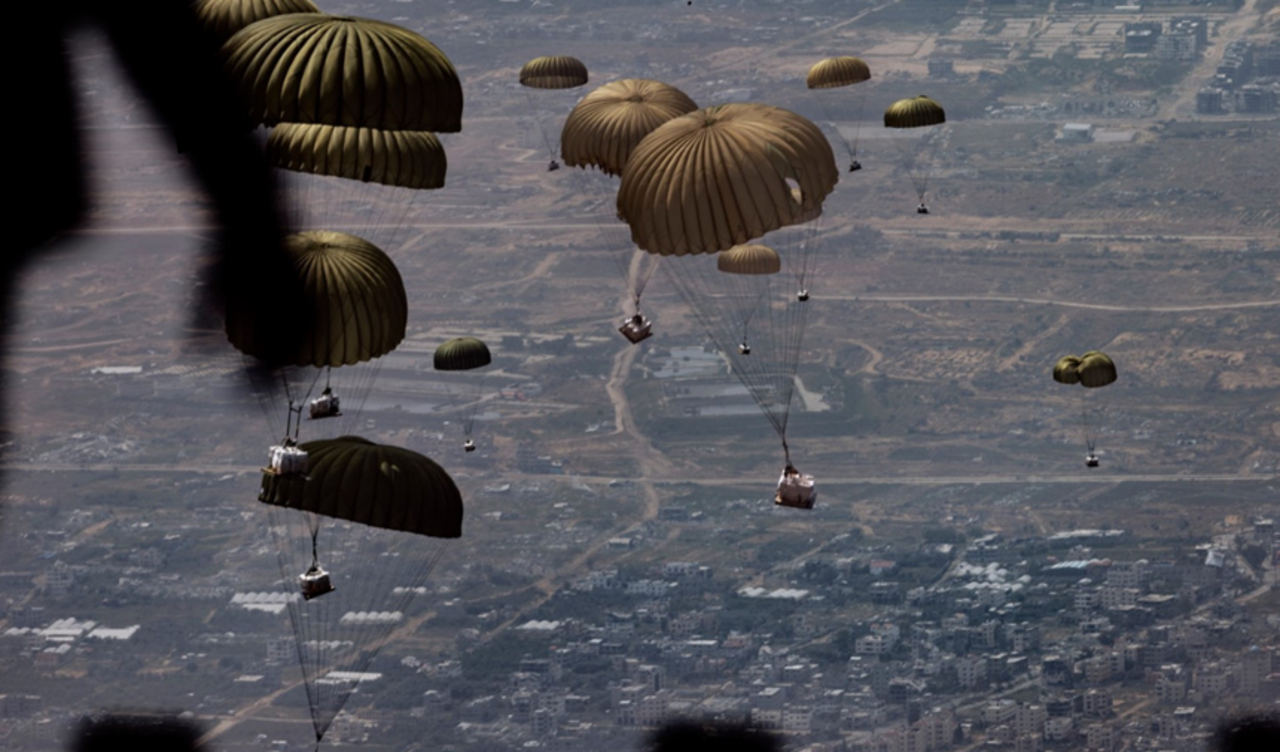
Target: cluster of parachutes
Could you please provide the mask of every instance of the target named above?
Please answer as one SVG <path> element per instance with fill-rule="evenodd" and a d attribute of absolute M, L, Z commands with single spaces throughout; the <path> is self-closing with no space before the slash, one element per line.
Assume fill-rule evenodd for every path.
<path fill-rule="evenodd" d="M 883 117 L 884 127 L 897 130 L 911 130 L 911 134 L 892 139 L 916 190 L 919 201 L 917 213 L 928 214 L 925 197 L 938 142 L 936 127 L 946 122 L 944 109 L 936 100 L 924 95 L 896 100 L 887 108 Z M 863 97 L 857 85 L 871 79 L 870 67 L 860 58 L 849 56 L 839 56 L 824 59 L 812 65 L 806 77 L 806 86 L 814 91 L 828 121 L 834 121 L 829 105 L 830 94 L 822 93 L 853 87 L 850 98 L 854 113 L 855 129 L 851 137 L 836 129 L 845 145 L 850 161 L 848 171 L 853 172 L 860 170 L 862 166 L 857 157 L 857 152 Z"/>
<path fill-rule="evenodd" d="M 291 619 L 317 744 L 343 706 L 364 670 L 394 629 L 410 618 L 410 599 L 422 586 L 448 540 L 461 536 L 463 505 L 457 485 L 439 463 L 411 450 L 374 443 L 339 430 L 327 438 L 319 424 L 308 421 L 307 437 L 302 435 L 303 416 L 340 425 L 353 420 L 373 384 L 379 359 L 393 351 L 405 337 L 409 306 L 403 280 L 390 256 L 371 241 L 345 232 L 313 228 L 287 237 L 285 245 L 304 294 L 305 334 L 286 353 L 269 333 L 272 324 L 229 302 L 226 320 L 227 340 L 284 389 L 286 405 L 276 401 L 274 385 L 263 385 L 263 406 L 277 436 L 283 436 L 264 472 L 259 498 L 268 508 Z M 460 131 L 463 100 L 458 74 L 445 54 L 418 33 L 381 21 L 320 13 L 310 0 L 199 0 L 194 9 L 210 34 L 221 40 L 223 65 L 238 88 L 249 124 L 272 128 L 266 146 L 270 161 L 282 170 L 333 180 L 337 192 L 372 185 L 411 192 L 443 187 L 448 166 L 436 134 Z M 483 368 L 492 360 L 486 344 L 475 338 L 459 338 L 442 344 L 434 362 L 440 372 Z M 464 422 L 467 451 L 475 447 L 470 434 L 475 405 Z M 374 612 L 379 618 L 349 618 Z M 333 573 L 319 565 L 322 554 Z"/>
<path fill-rule="evenodd" d="M 1073 355 L 1064 356 L 1055 363 L 1052 373 L 1053 378 L 1056 382 L 1067 385 L 1080 385 L 1087 390 L 1080 398 L 1082 428 L 1087 449 L 1086 464 L 1090 467 L 1097 467 L 1099 463 L 1097 458 L 1096 451 L 1100 418 L 1105 406 L 1102 399 L 1097 396 L 1096 390 L 1110 385 L 1117 380 L 1117 369 L 1111 357 L 1099 351 L 1089 351 L 1078 357 Z"/>
<path fill-rule="evenodd" d="M 541 123 L 552 170 L 559 170 L 562 157 L 581 194 L 612 196 L 617 220 L 596 218 L 607 245 L 611 246 L 635 310 L 619 330 L 635 344 L 649 336 L 651 327 L 640 311 L 641 295 L 655 268 L 661 265 L 778 433 L 791 468 L 785 430 L 800 356 L 815 238 L 779 250 L 751 242 L 779 229 L 816 224 L 824 200 L 839 179 L 833 153 L 821 129 L 799 114 L 766 104 L 730 104 L 700 109 L 682 90 L 649 79 L 622 79 L 602 85 L 582 97 L 565 118 L 557 152 Z M 567 56 L 538 57 L 523 66 L 518 80 L 525 89 L 568 89 L 586 85 L 589 71 L 581 61 Z M 786 267 L 795 275 L 798 288 L 781 295 L 783 287 L 770 280 Z"/>
<path fill-rule="evenodd" d="M 665 83 L 646 79 L 623 79 L 604 84 L 584 95 L 566 116 L 556 149 L 545 110 L 534 107 L 552 171 L 560 170 L 562 158 L 582 195 L 613 195 L 616 218 L 625 224 L 625 235 L 613 219 L 594 214 L 606 245 L 610 246 L 635 310 L 619 330 L 635 344 L 651 335 L 651 326 L 641 312 L 641 296 L 655 268 L 660 265 L 779 435 L 790 468 L 787 426 L 802 349 L 810 286 L 815 270 L 823 201 L 839 180 L 834 154 L 820 128 L 797 113 L 765 104 L 729 104 L 700 109 L 685 93 Z M 587 65 L 572 56 L 538 57 L 523 65 L 518 78 L 533 104 L 538 91 L 577 89 L 590 81 Z M 825 59 L 811 67 L 805 83 L 814 91 L 842 89 L 869 80 L 871 71 L 862 60 L 848 56 Z M 885 113 L 886 128 L 923 128 L 945 122 L 945 113 L 938 103 L 924 96 L 896 102 Z M 909 159 L 923 214 L 927 176 Z M 775 280 L 785 268 L 795 284 L 793 290 Z M 856 171 L 856 138 L 845 143 Z M 774 232 L 769 245 L 753 243 Z"/>
<path fill-rule="evenodd" d="M 603 192 L 611 199 L 610 217 L 596 220 L 611 246 L 636 311 L 621 330 L 634 343 L 650 335 L 640 308 L 641 293 L 660 264 L 776 431 L 787 459 L 777 501 L 790 506 L 813 506 L 813 481 L 792 467 L 786 431 L 801 353 L 824 202 L 840 178 L 831 145 L 816 124 L 794 112 L 763 103 L 728 104 L 702 108 L 677 88 L 651 79 L 614 80 L 589 92 L 569 111 L 557 140 L 541 107 L 534 108 L 552 172 L 563 162 L 584 194 Z M 440 464 L 411 450 L 377 444 L 340 430 L 329 436 L 301 436 L 304 409 L 312 420 L 356 415 L 376 376 L 378 362 L 405 338 L 409 301 L 392 258 L 371 241 L 345 232 L 314 228 L 294 235 L 285 243 L 305 293 L 309 329 L 292 352 L 278 352 L 264 322 L 233 306 L 227 312 L 226 337 L 247 357 L 271 364 L 288 404 L 265 407 L 281 440 L 264 475 L 259 497 L 271 514 L 282 580 L 294 595 L 288 603 L 318 744 L 366 668 L 394 630 L 414 626 L 410 601 L 438 560 L 443 542 L 461 535 L 463 505 L 457 486 Z M 443 51 L 415 32 L 382 21 L 321 13 L 309 0 L 197 0 L 195 12 L 222 44 L 222 60 L 241 95 L 248 124 L 272 128 L 265 149 L 279 169 L 329 181 L 338 192 L 374 185 L 411 194 L 444 186 L 448 162 L 437 134 L 459 132 L 464 101 L 457 72 Z M 578 59 L 560 54 L 529 61 L 518 77 L 532 104 L 588 84 L 588 68 Z M 870 69 L 858 58 L 837 56 L 813 65 L 805 83 L 816 92 L 840 90 L 870 80 Z M 437 372 L 468 371 L 491 365 L 490 349 L 479 339 L 463 336 L 440 345 L 433 360 Z M 927 129 L 946 122 L 941 104 L 924 96 L 896 101 L 883 114 L 888 129 Z M 1096 387 L 1115 380 L 1115 367 L 1101 352 L 1059 361 L 1054 379 Z M 929 165 L 908 159 L 923 213 Z M 368 202 L 380 208 L 406 204 L 404 195 L 391 192 Z M 470 452 L 477 394 L 462 422 Z M 859 169 L 856 134 L 845 142 L 852 171 Z M 335 572 L 320 566 L 322 550 Z"/>

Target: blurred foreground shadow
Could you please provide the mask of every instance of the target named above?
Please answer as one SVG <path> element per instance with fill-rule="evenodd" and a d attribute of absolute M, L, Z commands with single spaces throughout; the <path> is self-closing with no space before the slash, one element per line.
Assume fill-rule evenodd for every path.
<path fill-rule="evenodd" d="M 69 752 L 203 752 L 208 748 L 198 742 L 203 730 L 196 721 L 172 716 L 133 714 L 113 714 L 103 716 L 82 718 L 73 730 L 69 745 Z"/>
<path fill-rule="evenodd" d="M 86 169 L 68 46 L 74 32 L 87 26 L 103 32 L 118 62 L 188 160 L 196 179 L 208 198 L 216 232 L 203 269 L 200 301 L 188 317 L 204 327 L 220 326 L 226 305 L 244 305 L 267 331 L 269 352 L 291 352 L 302 334 L 302 288 L 282 245 L 285 229 L 271 171 L 219 63 L 215 42 L 201 29 L 188 3 L 181 0 L 131 0 L 120 2 L 71 1 L 25 3 L 11 9 L 10 28 L 20 30 L 22 45 L 9 45 L 6 54 L 11 60 L 10 95 L 24 113 L 37 114 L 40 121 L 15 133 L 7 167 L 16 190 L 8 196 L 9 238 L 0 256 L 0 396 L 7 395 L 6 362 L 18 278 L 27 263 L 56 249 L 60 238 L 82 227 L 88 207 Z M 0 461 L 9 442 L 7 404 L 0 399 Z"/>
<path fill-rule="evenodd" d="M 1280 714 L 1238 716 L 1226 719 L 1219 724 L 1209 748 L 1210 752 L 1280 752 Z"/>
<path fill-rule="evenodd" d="M 643 752 L 781 752 L 782 744 L 779 736 L 752 726 L 727 723 L 699 723 L 683 721 L 669 724 L 652 733 L 647 740 Z"/>

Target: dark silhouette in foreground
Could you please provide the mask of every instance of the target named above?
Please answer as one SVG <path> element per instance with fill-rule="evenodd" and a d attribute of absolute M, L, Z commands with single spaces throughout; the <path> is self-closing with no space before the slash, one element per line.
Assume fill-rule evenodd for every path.
<path fill-rule="evenodd" d="M 28 3 L 15 10 L 18 16 L 13 28 L 22 29 L 22 44 L 9 48 L 17 74 L 8 84 L 22 111 L 38 115 L 38 123 L 22 129 L 20 141 L 10 152 L 9 174 L 20 189 L 10 194 L 11 237 L 0 257 L 0 337 L 10 334 L 16 279 L 27 263 L 56 249 L 59 238 L 82 227 L 88 205 L 86 173 L 68 46 L 72 32 L 87 25 L 102 30 L 120 64 L 187 158 L 196 179 L 209 198 L 216 232 L 207 260 L 202 298 L 191 318 L 207 328 L 220 317 L 230 299 L 273 322 L 271 336 L 281 352 L 288 352 L 302 330 L 301 287 L 281 244 L 286 230 L 277 204 L 273 176 L 243 116 L 244 110 L 221 70 L 214 41 L 199 26 L 187 2 L 153 0 L 106 3 L 69 1 L 62 3 Z M 0 436 L 8 425 L 0 414 Z"/>
<path fill-rule="evenodd" d="M 666 725 L 649 735 L 644 748 L 645 752 L 782 752 L 780 737 L 752 726 L 717 722 L 709 723 L 699 723 L 688 721 L 681 721 Z"/>
<path fill-rule="evenodd" d="M 1259 752 L 1280 750 L 1280 715 L 1268 714 L 1229 718 L 1220 723 L 1214 735 L 1209 748 L 1212 752 Z"/>
<path fill-rule="evenodd" d="M 69 747 L 70 752 L 200 752 L 207 748 L 198 742 L 204 730 L 194 721 L 171 716 L 153 715 L 110 714 L 98 717 L 86 716 L 78 722 L 72 732 Z"/>

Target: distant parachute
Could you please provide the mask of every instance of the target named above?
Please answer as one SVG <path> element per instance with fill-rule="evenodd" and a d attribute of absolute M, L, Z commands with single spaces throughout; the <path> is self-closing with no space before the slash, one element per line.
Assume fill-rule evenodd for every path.
<path fill-rule="evenodd" d="M 422 36 L 396 25 L 377 20 L 315 13 L 295 13 L 267 18 L 247 26 L 229 39 L 221 49 L 225 67 L 239 88 L 251 122 L 272 125 L 279 123 L 310 123 L 391 130 L 410 130 L 449 133 L 460 131 L 464 97 L 456 70 L 445 54 Z"/>
<path fill-rule="evenodd" d="M 1090 467 L 1097 467 L 1099 463 L 1095 453 L 1100 419 L 1105 407 L 1104 401 L 1093 394 L 1094 390 L 1110 385 L 1117 380 L 1117 369 L 1111 358 L 1100 351 L 1090 351 L 1080 356 L 1064 356 L 1055 363 L 1052 374 L 1053 380 L 1066 385 L 1079 385 L 1089 389 L 1090 393 L 1082 394 L 1080 404 L 1083 430 L 1087 448 L 1086 464 Z"/>
<path fill-rule="evenodd" d="M 919 201 L 917 213 L 928 214 L 925 198 L 936 152 L 940 142 L 936 128 L 946 122 L 945 111 L 939 103 L 924 94 L 896 101 L 884 112 L 884 124 L 887 129 L 913 129 L 914 135 L 892 139 L 899 151 L 905 168 L 909 174 L 918 196 Z"/>
<path fill-rule="evenodd" d="M 811 66 L 806 78 L 807 87 L 811 89 L 821 89 L 836 88 L 854 85 L 868 80 L 872 77 L 868 65 L 859 58 L 850 56 L 840 56 L 825 59 Z"/>
<path fill-rule="evenodd" d="M 826 119 L 845 145 L 850 160 L 849 171 L 853 172 L 862 168 L 857 158 L 857 149 L 861 125 L 865 87 L 853 88 L 849 94 L 840 91 L 840 100 L 847 100 L 853 107 L 853 138 L 845 135 L 836 124 L 829 102 L 835 98 L 835 90 L 852 87 L 871 79 L 870 67 L 860 58 L 849 56 L 825 58 L 811 66 L 806 78 L 807 89 L 816 90 L 813 96 L 819 101 Z"/>
<path fill-rule="evenodd" d="M 192 8 L 199 22 L 220 44 L 243 28 L 255 22 L 269 17 L 291 13 L 319 13 L 320 9 L 310 0 L 196 0 Z"/>
<path fill-rule="evenodd" d="M 431 459 L 410 450 L 374 443 L 352 435 L 301 444 L 311 459 L 307 478 L 265 474 L 258 499 L 268 506 L 272 534 L 292 624 L 317 743 L 321 740 L 376 655 L 397 629 L 412 631 L 422 620 L 421 609 L 414 611 L 413 596 L 421 589 L 445 549 L 446 542 L 462 534 L 463 505 L 460 492 L 449 474 Z M 299 582 L 310 597 L 299 597 Z"/>
<path fill-rule="evenodd" d="M 558 89 L 575 88 L 586 84 L 590 78 L 585 63 L 574 57 L 565 55 L 542 56 L 529 61 L 521 69 L 519 79 L 522 86 L 541 89 Z"/>
<path fill-rule="evenodd" d="M 433 360 L 435 370 L 451 372 L 458 371 L 474 371 L 490 365 L 492 360 L 490 351 L 485 343 L 475 337 L 458 337 L 446 341 L 436 349 Z M 463 390 L 470 403 L 462 407 L 462 422 L 465 436 L 464 449 L 468 452 L 474 451 L 475 445 L 472 435 L 475 418 L 479 408 L 483 390 L 483 380 L 478 374 L 464 381 Z"/>
<path fill-rule="evenodd" d="M 647 337 L 650 331 L 649 324 L 640 311 L 641 297 L 657 266 L 656 258 L 637 253 L 627 227 L 618 220 L 614 206 L 618 184 L 614 177 L 620 176 L 633 150 L 650 132 L 671 119 L 697 109 L 697 105 L 679 89 L 658 81 L 646 79 L 622 79 L 605 84 L 588 93 L 571 111 L 561 132 L 561 153 L 567 165 L 584 169 L 570 171 L 578 194 L 608 202 L 603 208 L 605 216 L 595 216 L 601 236 L 626 284 L 636 315 L 625 321 L 621 330 L 634 344 Z"/>
<path fill-rule="evenodd" d="M 917 128 L 938 125 L 946 122 L 945 112 L 940 104 L 925 95 L 919 95 L 915 97 L 898 100 L 887 108 L 884 117 L 885 127 L 901 129 L 908 128 Z"/>
<path fill-rule="evenodd" d="M 554 128 L 553 122 L 559 110 L 558 99 L 544 95 L 535 95 L 533 90 L 561 90 L 577 88 L 586 84 L 590 77 L 584 63 L 576 58 L 565 55 L 554 55 L 535 58 L 524 65 L 519 73 L 519 81 L 527 96 L 529 107 L 547 152 L 549 161 L 548 172 L 559 169 L 556 147 L 559 139 L 552 135 Z"/>

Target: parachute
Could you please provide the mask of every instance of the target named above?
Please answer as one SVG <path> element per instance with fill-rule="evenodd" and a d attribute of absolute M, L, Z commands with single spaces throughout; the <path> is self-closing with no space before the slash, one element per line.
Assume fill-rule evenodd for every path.
<path fill-rule="evenodd" d="M 524 65 L 519 73 L 519 81 L 526 93 L 530 110 L 533 115 L 548 154 L 549 164 L 548 171 L 559 170 L 556 149 L 556 140 L 550 134 L 552 128 L 550 122 L 555 114 L 543 103 L 535 100 L 532 90 L 560 90 L 576 88 L 587 84 L 589 77 L 585 64 L 572 56 L 556 55 L 535 58 Z"/>
<path fill-rule="evenodd" d="M 680 90 L 661 82 L 647 79 L 622 79 L 605 84 L 588 93 L 571 111 L 561 132 L 561 153 L 567 166 L 583 169 L 571 171 L 577 192 L 588 197 L 614 199 L 617 193 L 617 182 L 634 148 L 652 131 L 669 120 L 697 109 L 697 105 Z M 624 225 L 609 210 L 607 218 L 596 218 L 601 237 L 613 257 L 634 306 L 635 314 L 625 321 L 620 330 L 631 342 L 637 343 L 651 335 L 651 325 L 640 312 L 640 299 L 657 266 L 656 258 L 637 252 Z"/>
<path fill-rule="evenodd" d="M 640 248 L 659 255 L 672 256 L 718 252 L 760 237 L 774 229 L 807 221 L 820 215 L 822 202 L 838 180 L 831 147 L 815 124 L 793 112 L 767 105 L 743 103 L 708 107 L 673 119 L 654 130 L 634 149 L 625 167 L 617 199 L 618 213 L 631 227 L 632 239 Z"/>
<path fill-rule="evenodd" d="M 319 8 L 310 0 L 197 0 L 191 8 L 202 26 L 221 44 L 241 29 L 257 21 L 270 17 L 291 13 L 320 13 Z"/>
<path fill-rule="evenodd" d="M 489 366 L 491 362 L 491 355 L 489 349 L 481 340 L 471 337 L 461 337 L 448 340 L 439 346 L 434 353 L 434 368 L 438 371 L 471 371 Z M 464 385 L 464 391 L 471 404 L 463 406 L 464 449 L 468 452 L 475 451 L 475 444 L 472 438 L 472 431 L 476 414 L 480 405 L 483 382 L 479 375 L 473 375 Z"/>
<path fill-rule="evenodd" d="M 344 178 L 351 180 L 412 189 L 433 189 L 444 187 L 447 161 L 442 145 L 434 134 L 423 131 L 395 131 L 316 124 L 282 123 L 273 128 L 267 142 L 268 159 L 277 167 L 296 172 Z"/>
<path fill-rule="evenodd" d="M 416 33 L 382 21 L 316 13 L 292 13 L 259 20 L 236 33 L 221 47 L 224 66 L 239 89 L 251 123 L 275 126 L 266 146 L 270 160 L 284 171 L 308 176 L 286 180 L 295 223 L 305 227 L 320 224 L 312 214 L 321 214 L 324 224 L 338 222 L 358 228 L 381 246 L 394 249 L 405 239 L 407 219 L 419 197 L 418 191 L 443 187 L 448 164 L 436 133 L 460 131 L 463 100 L 458 74 L 444 53 Z"/>
<path fill-rule="evenodd" d="M 795 113 L 763 104 L 730 104 L 695 111 L 659 126 L 635 148 L 624 170 L 617 200 L 619 214 L 628 221 L 636 245 L 663 258 L 667 277 L 699 319 L 780 438 L 787 463 L 779 488 L 778 504 L 806 507 L 813 500 L 813 482 L 792 467 L 786 433 L 807 318 L 808 285 L 816 250 L 815 220 L 821 215 L 823 201 L 839 179 L 831 147 L 816 125 Z M 801 242 L 744 245 L 770 231 L 802 225 Z M 784 266 L 790 268 L 801 286 L 799 294 L 781 294 L 774 281 Z"/>
<path fill-rule="evenodd" d="M 334 386 L 335 381 L 358 408 L 368 394 L 378 370 L 376 359 L 395 349 L 405 335 L 408 305 L 402 278 L 392 261 L 378 247 L 356 236 L 334 231 L 307 231 L 286 237 L 285 248 L 293 259 L 309 308 L 307 315 L 308 327 L 295 350 L 276 353 L 265 348 L 272 322 L 256 319 L 250 311 L 229 305 L 226 317 L 227 340 L 247 357 L 283 365 L 271 374 L 284 388 L 288 408 L 280 425 L 279 406 L 264 387 L 260 404 L 276 435 L 286 436 L 286 446 L 299 437 L 303 405 L 309 404 L 322 376 L 325 388 L 310 407 L 313 418 L 342 416 Z"/>
<path fill-rule="evenodd" d="M 937 102 L 923 94 L 912 98 L 904 98 L 893 103 L 884 113 L 884 124 L 886 128 L 899 129 L 916 129 L 917 135 L 892 139 L 899 150 L 904 166 L 910 176 L 917 193 L 919 201 L 917 213 L 928 214 L 925 198 L 936 152 L 941 140 L 936 127 L 946 122 L 944 108 Z"/>
<path fill-rule="evenodd" d="M 462 90 L 455 68 L 444 53 L 420 35 L 393 24 L 371 19 L 313 13 L 294 13 L 262 19 L 240 30 L 222 46 L 224 66 L 238 87 L 251 123 L 310 123 L 395 130 L 409 130 L 451 133 L 460 131 L 463 106 Z"/>
<path fill-rule="evenodd" d="M 461 535 L 463 505 L 460 492 L 449 474 L 431 459 L 409 450 L 375 443 L 352 435 L 301 444 L 310 457 L 309 478 L 264 474 L 258 499 L 268 506 L 270 524 L 297 649 L 317 744 L 358 684 L 361 675 L 396 630 L 412 630 L 423 618 L 413 611 L 413 596 L 421 591 L 449 541 Z"/>
<path fill-rule="evenodd" d="M 399 248 L 413 233 L 409 218 L 421 203 L 426 191 L 442 188 L 445 184 L 448 162 L 443 146 L 435 135 L 427 131 L 394 130 L 300 123 L 278 123 L 271 131 L 266 144 L 267 159 L 284 173 L 293 221 L 302 227 L 335 220 L 354 226 L 386 248 Z"/>
<path fill-rule="evenodd" d="M 559 89 L 574 88 L 588 83 L 589 75 L 585 64 L 573 56 L 556 55 L 535 58 L 524 65 L 521 70 L 519 79 L 522 86 L 540 89 Z"/>
<path fill-rule="evenodd" d="M 679 89 L 657 81 L 646 79 L 622 79 L 605 84 L 588 93 L 573 109 L 566 120 L 561 135 L 561 152 L 567 166 L 587 168 L 594 167 L 609 176 L 620 176 L 632 151 L 641 140 L 656 128 L 671 119 L 697 109 L 697 105 Z"/>
<path fill-rule="evenodd" d="M 854 134 L 852 138 L 846 137 L 836 124 L 828 103 L 832 96 L 821 92 L 855 86 L 872 78 L 869 66 L 860 58 L 849 56 L 838 56 L 824 59 L 813 65 L 807 74 L 806 83 L 808 89 L 817 91 L 814 96 L 818 99 L 827 120 L 843 141 L 850 160 L 849 173 L 862 169 L 857 157 L 857 149 L 864 98 L 863 88 L 854 88 L 847 97 L 853 105 Z"/>
<path fill-rule="evenodd" d="M 1104 401 L 1093 391 L 1117 381 L 1117 369 L 1110 357 L 1099 351 L 1090 351 L 1080 356 L 1063 356 L 1055 364 L 1051 375 L 1056 382 L 1068 385 L 1080 385 L 1090 391 L 1081 395 L 1080 403 L 1083 431 L 1087 448 L 1086 463 L 1088 467 L 1097 467 L 1099 463 L 1095 452 L 1100 420 L 1105 408 Z"/>

